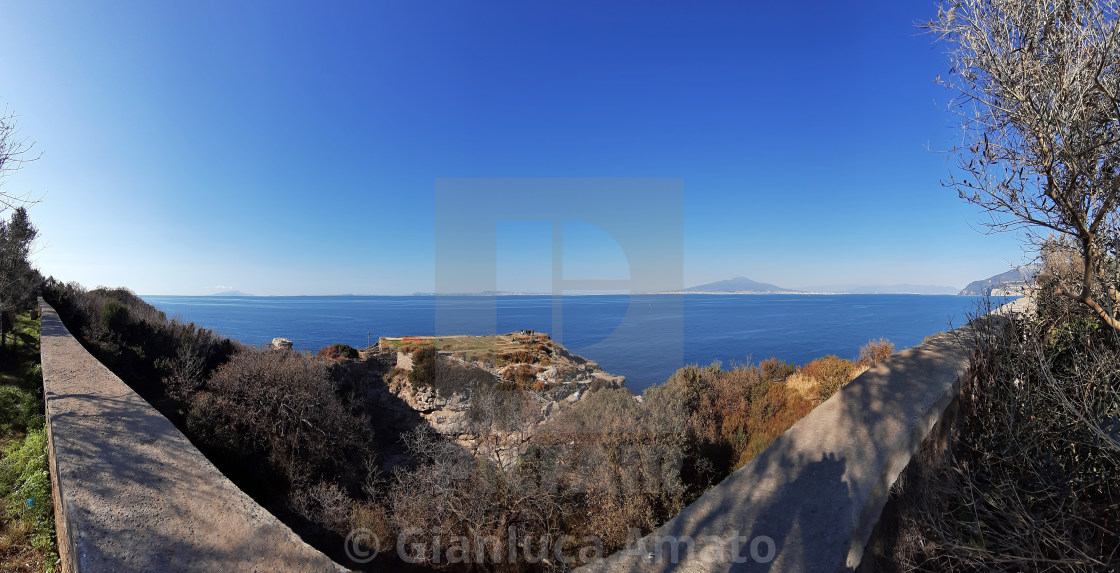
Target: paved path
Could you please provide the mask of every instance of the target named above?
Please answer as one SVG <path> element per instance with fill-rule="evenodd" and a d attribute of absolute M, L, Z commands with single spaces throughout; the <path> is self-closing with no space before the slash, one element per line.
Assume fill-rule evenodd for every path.
<path fill-rule="evenodd" d="M 65 569 L 78 572 L 261 571 L 343 571 L 336 563 L 298 538 L 292 531 L 228 480 L 165 418 L 84 349 L 66 330 L 53 308 L 42 302 L 41 350 L 59 543 Z"/>

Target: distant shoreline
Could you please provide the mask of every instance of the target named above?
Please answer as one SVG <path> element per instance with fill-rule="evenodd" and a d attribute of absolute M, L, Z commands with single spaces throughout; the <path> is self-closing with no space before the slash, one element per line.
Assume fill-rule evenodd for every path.
<path fill-rule="evenodd" d="M 805 296 L 818 295 L 843 295 L 866 296 L 889 295 L 908 295 L 931 296 L 970 296 L 957 293 L 930 293 L 908 292 L 876 292 L 870 293 L 866 292 L 860 293 L 853 292 L 807 291 L 765 292 L 729 292 L 707 291 L 689 291 L 685 292 L 677 291 L 669 292 L 648 293 L 659 295 L 801 295 Z"/>
<path fill-rule="evenodd" d="M 984 296 L 955 293 L 882 292 L 870 293 L 836 292 L 813 292 L 799 291 L 777 292 L 729 292 L 707 291 L 665 291 L 645 293 L 563 293 L 563 297 L 608 296 L 665 296 L 669 295 L 742 296 L 780 295 L 799 296 L 875 296 L 898 295 L 923 296 Z M 205 294 L 201 295 L 179 294 L 151 294 L 139 295 L 145 297 L 183 297 L 220 299 L 225 298 L 285 298 L 308 297 L 349 297 L 353 298 L 374 297 L 414 297 L 418 298 L 435 297 L 550 297 L 558 295 L 547 293 L 448 293 L 444 294 L 428 293 L 413 293 L 411 294 L 335 294 L 313 295 L 242 295 Z"/>

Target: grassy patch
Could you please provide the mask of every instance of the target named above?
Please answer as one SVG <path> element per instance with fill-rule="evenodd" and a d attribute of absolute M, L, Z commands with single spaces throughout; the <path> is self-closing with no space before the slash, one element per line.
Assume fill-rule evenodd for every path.
<path fill-rule="evenodd" d="M 4 571 L 56 571 L 59 567 L 53 520 L 53 508 L 48 468 L 41 367 L 39 363 L 39 320 L 27 312 L 17 317 L 13 335 L 0 351 L 0 568 Z"/>
<path fill-rule="evenodd" d="M 513 333 L 509 334 L 484 336 L 410 336 L 398 338 L 381 338 L 382 347 L 403 351 L 412 351 L 424 346 L 431 346 L 442 352 L 452 353 L 469 362 L 481 361 L 496 365 L 505 365 L 520 362 L 531 362 L 540 360 L 539 353 L 551 354 L 552 343 L 547 334 L 537 333 L 530 334 Z"/>

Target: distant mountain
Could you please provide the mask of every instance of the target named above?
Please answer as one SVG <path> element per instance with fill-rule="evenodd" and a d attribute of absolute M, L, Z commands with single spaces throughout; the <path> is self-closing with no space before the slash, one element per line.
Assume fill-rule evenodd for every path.
<path fill-rule="evenodd" d="M 970 283 L 958 294 L 977 296 L 1020 294 L 1027 283 L 1032 280 L 1039 270 L 1037 265 L 1028 265 L 1021 267 L 1015 268 L 988 278 Z"/>
<path fill-rule="evenodd" d="M 241 292 L 242 291 L 232 290 L 224 290 L 216 293 L 212 293 L 206 296 L 215 296 L 219 297 L 226 296 L 234 297 L 239 296 L 255 296 L 250 294 Z"/>
<path fill-rule="evenodd" d="M 844 285 L 826 285 L 807 287 L 801 290 L 816 293 L 852 294 L 912 294 L 935 295 L 957 294 L 958 288 L 949 286 L 904 284 L 875 285 L 842 284 Z"/>
<path fill-rule="evenodd" d="M 737 276 L 730 279 L 708 283 L 687 288 L 682 291 L 688 293 L 719 293 L 723 294 L 736 293 L 793 293 L 797 291 L 776 286 L 772 284 L 759 282 L 741 276 Z"/>
<path fill-rule="evenodd" d="M 854 284 L 830 285 L 791 289 L 777 286 L 772 284 L 759 282 L 740 276 L 731 279 L 713 282 L 684 289 L 684 293 L 717 293 L 721 294 L 736 293 L 819 293 L 842 294 L 957 294 L 956 287 L 906 284 L 880 285 L 858 285 Z"/>

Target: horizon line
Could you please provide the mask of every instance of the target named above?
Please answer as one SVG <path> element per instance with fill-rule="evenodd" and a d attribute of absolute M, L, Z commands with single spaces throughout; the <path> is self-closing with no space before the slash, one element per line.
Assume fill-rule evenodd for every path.
<path fill-rule="evenodd" d="M 807 291 L 796 290 L 759 292 L 742 291 L 738 292 L 696 291 L 685 291 L 629 292 L 624 293 L 618 292 L 565 293 L 560 296 L 666 296 L 670 295 L 709 296 L 746 296 L 785 295 L 796 296 L 829 295 L 870 296 L 881 295 L 953 296 L 980 296 L 978 295 L 963 295 L 959 293 L 930 293 L 901 291 L 887 292 Z M 245 294 L 227 295 L 219 293 L 201 294 L 137 294 L 141 297 L 180 297 L 203 298 L 282 298 L 311 297 L 449 297 L 510 297 L 527 296 L 550 297 L 559 296 L 553 293 L 414 293 L 403 294 L 356 294 L 352 293 L 330 294 L 271 294 L 265 295 Z"/>

